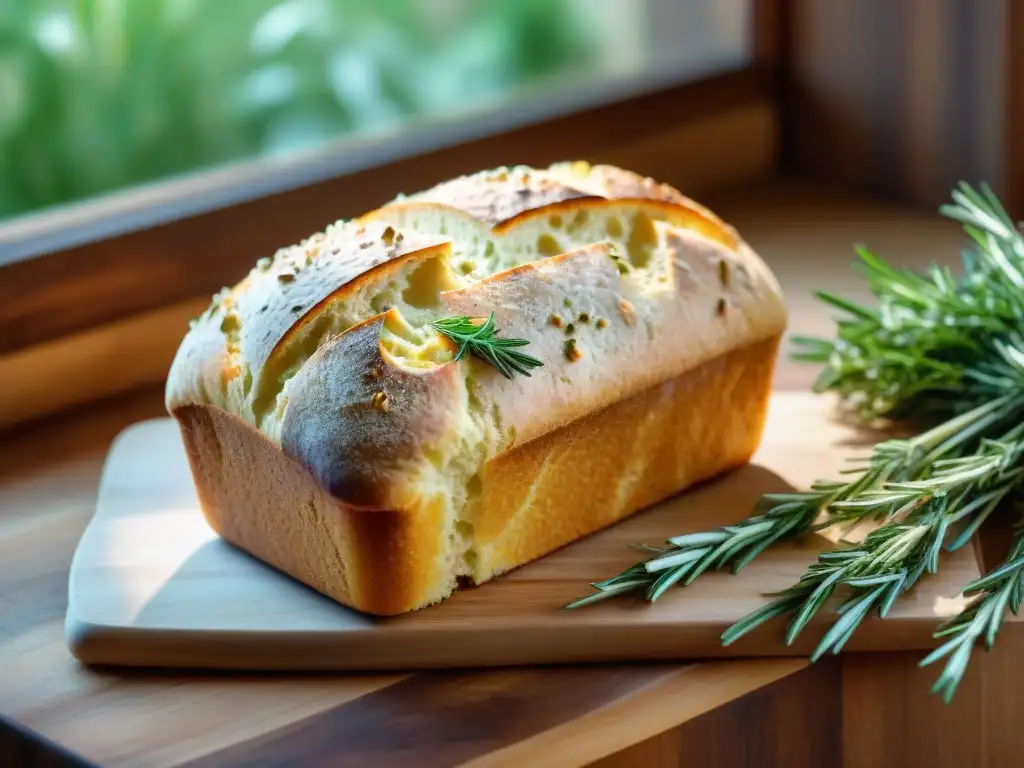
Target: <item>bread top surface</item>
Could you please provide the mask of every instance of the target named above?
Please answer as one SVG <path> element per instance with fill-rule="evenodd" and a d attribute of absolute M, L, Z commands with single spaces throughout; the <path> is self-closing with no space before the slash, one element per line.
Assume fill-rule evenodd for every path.
<path fill-rule="evenodd" d="M 731 227 L 675 189 L 616 167 L 561 162 L 547 169 L 503 168 L 461 177 L 395 200 L 355 221 L 344 222 L 260 262 L 239 284 L 220 293 L 187 333 L 168 375 L 167 408 L 203 403 L 227 410 L 256 427 L 312 471 L 322 485 L 348 504 L 370 508 L 400 508 L 467 479 L 489 458 L 730 351 L 781 333 L 787 319 L 781 292 L 772 272 Z M 499 337 L 527 339 L 525 351 L 543 362 L 527 376 L 504 377 L 493 367 L 468 355 L 455 361 L 456 345 L 429 326 L 432 320 L 450 316 L 486 317 L 493 312 Z"/>

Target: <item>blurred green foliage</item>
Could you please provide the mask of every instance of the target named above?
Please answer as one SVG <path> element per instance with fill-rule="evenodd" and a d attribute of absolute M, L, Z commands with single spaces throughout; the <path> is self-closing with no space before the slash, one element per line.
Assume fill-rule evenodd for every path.
<path fill-rule="evenodd" d="M 373 132 L 422 117 L 453 114 L 554 74 L 583 70 L 595 60 L 596 39 L 587 19 L 567 0 L 49 0 L 0 0 L 0 218 L 238 159 L 312 146 L 350 132 Z"/>

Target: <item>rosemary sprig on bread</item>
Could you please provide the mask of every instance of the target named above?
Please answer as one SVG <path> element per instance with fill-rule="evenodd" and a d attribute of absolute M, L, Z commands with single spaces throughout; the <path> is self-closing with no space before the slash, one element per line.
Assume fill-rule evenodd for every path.
<path fill-rule="evenodd" d="M 497 337 L 493 311 L 485 320 L 463 316 L 449 317 L 432 322 L 432 327 L 459 345 L 454 360 L 458 361 L 468 352 L 492 365 L 506 378 L 512 378 L 514 372 L 529 377 L 531 369 L 542 366 L 541 361 L 516 349 L 528 345 L 529 341 L 522 339 Z"/>
<path fill-rule="evenodd" d="M 785 641 L 791 644 L 835 592 L 843 593 L 830 628 L 811 656 L 839 652 L 866 616 L 872 613 L 884 618 L 891 606 L 925 574 L 940 568 L 940 554 L 968 544 L 997 508 L 1020 503 L 1024 477 L 1024 238 L 993 193 L 984 186 L 979 192 L 965 184 L 953 192 L 953 204 L 941 207 L 943 215 L 960 222 L 975 247 L 964 254 L 964 273 L 956 278 L 949 269 L 934 267 L 925 275 L 894 268 L 866 249 L 859 249 L 861 270 L 877 300 L 877 307 L 862 306 L 832 294 L 818 296 L 841 314 L 834 339 L 799 339 L 798 359 L 824 365 L 814 391 L 838 393 L 841 403 L 864 421 L 882 419 L 912 427 L 927 425 L 916 437 L 881 441 L 850 480 L 819 482 L 808 491 L 764 496 L 750 518 L 714 530 L 671 538 L 664 547 L 648 547 L 655 555 L 616 576 L 593 585 L 596 592 L 566 606 L 572 608 L 622 594 L 641 594 L 651 602 L 673 585 L 687 585 L 709 570 L 729 568 L 736 573 L 772 544 L 832 526 L 852 526 L 869 521 L 878 526 L 858 543 L 846 543 L 821 554 L 794 585 L 728 629 L 721 638 L 726 645 L 774 618 L 789 617 Z M 948 659 L 933 690 L 951 700 L 978 641 L 991 648 L 1006 609 L 1016 613 L 1024 596 L 1024 536 L 1019 531 L 1004 564 L 963 589 L 970 601 L 964 611 L 937 630 L 936 638 L 950 638 L 921 664 Z"/>

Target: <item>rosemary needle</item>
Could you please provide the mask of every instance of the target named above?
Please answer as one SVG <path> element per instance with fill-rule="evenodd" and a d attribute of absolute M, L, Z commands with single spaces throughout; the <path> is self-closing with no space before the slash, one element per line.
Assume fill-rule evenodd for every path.
<path fill-rule="evenodd" d="M 920 667 L 948 657 L 945 668 L 931 691 L 940 694 L 947 703 L 951 701 L 967 667 L 973 647 L 981 640 L 986 650 L 991 649 L 1007 608 L 1017 616 L 1024 594 L 1024 530 L 1019 525 L 1009 555 L 1001 566 L 970 584 L 963 590 L 964 594 L 976 597 L 965 610 L 945 623 L 935 634 L 936 638 L 950 638 L 922 661 Z"/>
<path fill-rule="evenodd" d="M 727 645 L 772 619 L 788 617 L 786 642 L 791 644 L 839 590 L 844 595 L 811 659 L 841 651 L 863 620 L 872 613 L 884 618 L 894 603 L 925 574 L 939 569 L 941 551 L 957 549 L 971 540 L 999 506 L 1019 499 L 1024 488 L 1024 238 L 991 190 L 960 184 L 940 213 L 961 223 L 974 247 L 964 252 L 962 275 L 936 265 L 923 274 L 894 268 L 866 248 L 858 248 L 859 267 L 878 303 L 871 308 L 825 292 L 817 297 L 839 313 L 834 339 L 799 338 L 796 359 L 823 366 L 814 391 L 837 393 L 845 406 L 864 420 L 882 418 L 924 428 L 915 438 L 883 440 L 847 481 L 816 482 L 808 491 L 765 495 L 747 519 L 706 532 L 677 536 L 623 573 L 593 585 L 595 592 L 565 607 L 574 608 L 623 594 L 639 593 L 652 602 L 674 585 L 686 586 L 707 571 L 728 568 L 736 573 L 771 545 L 824 527 L 874 521 L 878 526 L 858 544 L 823 552 L 796 583 L 725 631 L 721 640 Z M 977 642 L 991 648 L 1006 610 L 1016 613 L 1024 597 L 1024 531 L 1021 527 L 1004 564 L 964 588 L 974 598 L 964 610 L 937 630 L 935 638 L 947 640 L 921 664 L 948 659 L 933 690 L 949 702 L 962 678 Z"/>

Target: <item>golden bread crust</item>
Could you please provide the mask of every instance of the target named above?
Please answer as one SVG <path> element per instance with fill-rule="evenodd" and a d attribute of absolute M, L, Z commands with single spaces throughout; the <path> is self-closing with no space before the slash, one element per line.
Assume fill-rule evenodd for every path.
<path fill-rule="evenodd" d="M 288 344 L 319 319 L 328 304 L 341 303 L 374 282 L 384 280 L 403 262 L 447 254 L 451 247 L 440 237 L 399 232 L 385 222 L 348 222 L 328 227 L 326 232 L 308 239 L 298 246 L 278 251 L 273 258 L 262 259 L 236 287 L 219 292 L 205 313 L 197 319 L 182 343 L 168 378 L 167 406 L 199 402 L 215 404 L 258 423 L 261 407 L 278 395 L 273 389 L 281 366 L 278 361 L 288 355 Z"/>
<path fill-rule="evenodd" d="M 588 197 L 594 194 L 564 183 L 552 174 L 526 167 L 521 166 L 513 168 L 502 168 L 484 171 L 446 181 L 424 191 L 401 198 L 403 202 L 440 204 L 461 210 L 492 226 L 513 218 L 523 212 L 555 203 Z"/>
<path fill-rule="evenodd" d="M 297 373 L 282 428 L 282 450 L 306 466 L 324 489 L 350 506 L 373 509 L 403 509 L 415 503 L 403 480 L 416 472 L 410 465 L 426 460 L 429 447 L 454 439 L 461 382 L 454 364 L 423 370 L 407 370 L 389 363 L 379 344 L 384 318 L 378 317 L 365 322 L 320 348 Z M 360 373 L 354 376 L 337 375 L 347 368 Z"/>
<path fill-rule="evenodd" d="M 759 444 L 765 423 L 778 338 L 771 338 L 732 352 L 493 459 L 485 465 L 466 521 L 474 530 L 473 580 L 479 584 L 610 524 L 694 484 L 749 461 Z M 430 499 L 403 511 L 354 509 L 326 491 L 299 462 L 289 457 L 262 434 L 233 415 L 212 406 L 188 405 L 176 410 L 204 512 L 215 531 L 230 542 L 341 603 L 370 614 L 393 615 L 424 607 L 447 596 L 456 585 L 444 568 L 446 541 L 439 507 Z"/>
<path fill-rule="evenodd" d="M 423 537 L 423 530 L 441 525 L 439 519 L 429 520 L 430 509 L 413 516 L 404 511 L 360 512 L 347 507 L 319 486 L 308 471 L 257 430 L 234 415 L 209 405 L 183 405 L 175 410 L 194 477 L 201 508 L 210 525 L 222 538 L 322 593 L 356 609 L 381 616 L 402 613 L 420 604 L 424 584 L 437 580 L 437 539 Z"/>

